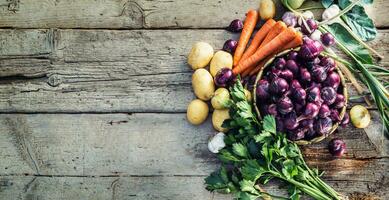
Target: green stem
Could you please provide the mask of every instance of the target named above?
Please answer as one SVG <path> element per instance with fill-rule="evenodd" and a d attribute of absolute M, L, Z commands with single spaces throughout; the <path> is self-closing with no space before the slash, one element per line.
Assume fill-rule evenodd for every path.
<path fill-rule="evenodd" d="M 304 8 L 296 9 L 297 12 L 309 10 L 320 9 L 326 9 L 324 7 L 316 6 L 318 7 L 314 6 L 309 7 Z"/>
<path fill-rule="evenodd" d="M 272 175 L 278 178 L 288 182 L 296 186 L 304 192 L 314 198 L 318 200 L 331 200 L 331 198 L 326 195 L 319 190 L 311 187 L 309 186 L 296 181 L 293 179 L 288 179 L 282 176 L 278 173 L 273 171 L 269 171 Z"/>
<path fill-rule="evenodd" d="M 326 20 L 319 23 L 319 26 L 324 25 L 329 23 L 333 20 L 341 16 L 351 10 L 355 5 L 361 1 L 362 0 L 358 0 L 352 3 L 344 9 L 338 13 L 338 14 L 331 18 Z"/>

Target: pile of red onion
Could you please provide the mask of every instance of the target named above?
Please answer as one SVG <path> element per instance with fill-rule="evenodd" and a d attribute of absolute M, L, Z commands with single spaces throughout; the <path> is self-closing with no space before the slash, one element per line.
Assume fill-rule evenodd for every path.
<path fill-rule="evenodd" d="M 305 37 L 304 42 L 299 51 L 291 51 L 284 56 L 277 57 L 271 65 L 266 68 L 256 86 L 257 104 L 262 116 L 267 115 L 272 115 L 276 117 L 277 129 L 282 132 L 286 132 L 289 139 L 294 141 L 301 140 L 311 140 L 317 137 L 329 135 L 335 123 L 345 124 L 349 122 L 347 112 L 342 120 L 340 115 L 341 111 L 346 105 L 346 101 L 341 83 L 341 78 L 335 69 L 337 64 L 332 58 L 319 55 L 323 50 L 322 45 L 318 42 Z"/>

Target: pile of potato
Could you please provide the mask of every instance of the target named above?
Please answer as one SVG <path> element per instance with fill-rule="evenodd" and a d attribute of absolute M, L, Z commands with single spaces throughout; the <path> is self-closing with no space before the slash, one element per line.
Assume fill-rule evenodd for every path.
<path fill-rule="evenodd" d="M 214 110 L 212 116 L 213 127 L 218 131 L 223 132 L 227 131 L 222 125 L 223 121 L 230 118 L 228 108 L 227 110 L 226 104 L 230 98 L 229 91 L 225 88 L 220 88 L 216 89 L 214 82 L 214 78 L 221 68 L 228 68 L 232 69 L 233 62 L 233 58 L 230 53 L 223 51 L 217 51 L 215 54 L 211 45 L 204 42 L 198 42 L 193 45 L 188 57 L 188 63 L 194 71 L 192 78 L 192 86 L 197 99 L 193 100 L 188 106 L 187 111 L 187 118 L 190 123 L 196 125 L 202 124 L 207 118 L 209 111 L 209 107 L 207 101 L 210 101 Z M 209 72 L 207 69 L 209 64 Z"/>

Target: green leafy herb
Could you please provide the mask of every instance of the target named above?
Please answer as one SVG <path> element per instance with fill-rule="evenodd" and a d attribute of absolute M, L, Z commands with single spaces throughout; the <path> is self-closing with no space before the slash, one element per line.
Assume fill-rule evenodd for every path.
<path fill-rule="evenodd" d="M 340 199 L 339 194 L 320 179 L 318 173 L 308 167 L 305 162 L 301 152 L 297 145 L 287 140 L 286 135 L 276 131 L 276 123 L 274 117 L 269 115 L 264 117 L 262 122 L 258 121 L 253 111 L 252 106 L 245 98 L 240 81 L 238 81 L 230 89 L 232 100 L 230 105 L 231 115 L 231 119 L 224 124 L 230 128 L 226 138 L 226 147 L 220 151 L 219 157 L 223 165 L 219 170 L 213 173 L 205 179 L 207 189 L 211 191 L 216 191 L 224 193 L 233 193 L 240 200 L 252 200 L 262 197 L 264 198 L 269 196 L 280 199 L 299 199 L 301 194 L 307 194 L 315 199 L 322 200 Z M 286 183 L 290 186 L 288 190 L 290 197 L 281 197 L 272 195 L 265 192 L 258 185 L 267 183 L 272 179 L 278 179 Z"/>

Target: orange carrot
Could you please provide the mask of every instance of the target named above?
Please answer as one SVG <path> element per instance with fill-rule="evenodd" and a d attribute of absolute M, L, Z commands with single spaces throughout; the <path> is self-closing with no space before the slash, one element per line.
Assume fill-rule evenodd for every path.
<path fill-rule="evenodd" d="M 276 21 L 272 19 L 270 19 L 266 21 L 266 22 L 257 32 L 253 38 L 249 46 L 244 53 L 240 60 L 240 61 L 244 60 L 254 54 L 257 49 L 264 39 L 269 32 L 276 23 Z M 237 65 L 238 63 L 234 64 Z"/>
<path fill-rule="evenodd" d="M 259 66 L 249 68 L 248 70 L 250 70 L 248 73 L 246 69 L 242 75 L 242 77 L 244 77 L 248 75 L 253 75 L 257 73 L 265 64 L 269 59 L 275 56 L 275 54 L 279 53 L 288 49 L 294 48 L 300 46 L 303 42 L 303 36 L 301 32 L 296 32 L 296 35 L 294 39 L 288 43 L 282 48 L 275 53 L 274 53 L 266 58 L 257 65 Z"/>
<path fill-rule="evenodd" d="M 281 47 L 285 45 L 289 42 L 295 38 L 296 32 L 293 28 L 288 28 L 282 32 L 272 40 L 261 48 L 260 48 L 251 56 L 237 65 L 234 69 L 233 67 L 233 72 L 235 75 L 240 73 L 242 72 L 251 66 L 255 65 L 263 59 L 275 52 Z"/>
<path fill-rule="evenodd" d="M 236 49 L 234 55 L 234 63 L 238 63 L 242 56 L 246 47 L 253 32 L 255 27 L 258 20 L 259 15 L 257 11 L 253 10 L 249 10 L 246 15 L 246 20 L 245 18 L 243 29 L 241 33 L 237 48 Z"/>
<path fill-rule="evenodd" d="M 249 67 L 249 68 L 245 70 L 241 73 L 241 77 L 243 78 L 250 74 L 250 72 L 256 67 Z"/>
<path fill-rule="evenodd" d="M 249 73 L 249 75 L 253 75 L 259 72 L 259 70 L 263 68 L 266 63 L 270 58 L 271 57 L 267 57 L 267 58 L 261 61 L 256 67 L 252 68 L 252 69 Z"/>
<path fill-rule="evenodd" d="M 294 48 L 302 45 L 303 41 L 303 36 L 301 32 L 296 32 L 295 38 L 291 41 L 288 43 L 277 52 L 278 53 L 284 51 L 288 49 Z"/>
<path fill-rule="evenodd" d="M 287 27 L 285 23 L 281 21 L 278 21 L 272 28 L 267 35 L 261 44 L 258 48 L 258 49 L 262 47 L 268 43 L 278 35 L 282 32 L 287 29 Z"/>
<path fill-rule="evenodd" d="M 287 29 L 287 27 L 285 23 L 281 21 L 278 21 L 270 30 L 266 36 L 263 40 L 259 47 L 256 50 L 256 51 L 261 48 L 266 44 L 268 43 L 283 31 Z M 239 61 L 242 62 L 247 58 L 243 59 L 243 58 Z M 254 67 L 255 66 L 250 67 L 253 69 Z"/>

